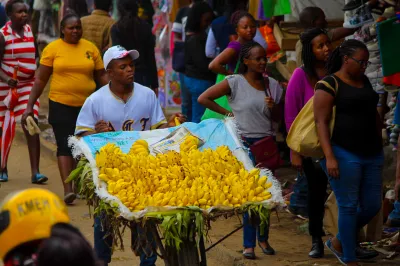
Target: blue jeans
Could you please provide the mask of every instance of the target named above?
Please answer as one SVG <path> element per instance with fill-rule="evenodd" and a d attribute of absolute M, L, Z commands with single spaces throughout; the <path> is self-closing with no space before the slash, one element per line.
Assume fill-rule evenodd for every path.
<path fill-rule="evenodd" d="M 185 75 L 184 81 L 185 85 L 188 89 L 191 95 L 192 111 L 192 122 L 197 123 L 199 123 L 204 113 L 206 108 L 198 103 L 197 100 L 200 95 L 210 87 L 214 85 L 215 83 L 214 81 L 204 80 L 193 78 L 186 76 Z"/>
<path fill-rule="evenodd" d="M 261 233 L 261 229 L 263 229 L 259 226 L 255 226 L 250 223 L 250 219 L 248 212 L 247 212 L 243 214 L 243 244 L 244 248 L 252 248 L 256 247 L 256 238 L 257 238 L 259 242 L 263 242 L 268 241 L 269 235 L 269 222 L 268 220 L 268 225 L 263 225 L 264 229 L 263 227 L 264 232 L 262 236 Z"/>
<path fill-rule="evenodd" d="M 343 251 L 343 255 L 342 260 L 347 263 L 357 261 L 356 255 L 357 233 L 374 218 L 381 208 L 382 194 L 382 173 L 384 157 L 382 152 L 377 155 L 368 157 L 357 155 L 346 150 L 337 145 L 333 145 L 333 151 L 339 165 L 340 177 L 339 179 L 328 178 L 336 197 L 339 210 L 338 228 L 339 232 L 337 236 L 342 245 Z M 321 160 L 321 165 L 326 173 L 326 160 Z"/>
<path fill-rule="evenodd" d="M 111 263 L 111 253 L 112 239 L 110 235 L 105 238 L 108 232 L 102 230 L 101 221 L 101 216 L 96 216 L 94 226 L 94 245 L 95 251 L 99 259 L 106 263 Z M 152 256 L 148 257 L 142 251 L 140 254 L 140 266 L 154 266 L 158 256 L 154 253 Z M 151 242 L 152 236 L 150 233 L 146 237 Z M 139 233 L 143 231 L 139 229 L 141 229 L 139 226 L 137 229 Z"/>
<path fill-rule="evenodd" d="M 247 212 L 243 214 L 243 242 L 244 248 L 252 248 L 256 247 L 256 238 L 257 236 L 259 242 L 263 242 L 268 241 L 269 235 L 269 221 L 267 225 L 263 225 L 264 234 L 262 236 L 261 233 L 261 227 L 250 224 L 249 217 L 248 213 Z M 264 138 L 247 138 L 243 137 L 243 143 L 245 147 L 249 148 L 249 146 Z M 249 156 L 255 166 L 256 163 L 253 155 L 249 149 Z"/>
<path fill-rule="evenodd" d="M 389 218 L 391 220 L 400 220 L 400 201 L 396 201 L 394 204 L 394 208 L 392 212 L 390 213 Z"/>
<path fill-rule="evenodd" d="M 185 76 L 183 73 L 179 73 L 180 84 L 181 94 L 182 103 L 181 104 L 182 114 L 186 116 L 187 118 L 186 122 L 191 122 L 192 118 L 192 100 L 191 95 L 185 83 Z"/>

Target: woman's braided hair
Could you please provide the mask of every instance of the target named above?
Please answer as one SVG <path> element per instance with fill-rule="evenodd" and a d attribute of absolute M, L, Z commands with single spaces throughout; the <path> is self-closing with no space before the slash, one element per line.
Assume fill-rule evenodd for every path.
<path fill-rule="evenodd" d="M 344 41 L 339 47 L 337 47 L 331 54 L 327 64 L 327 68 L 328 74 L 332 74 L 335 73 L 341 69 L 343 62 L 343 56 L 347 56 L 351 57 L 358 49 L 368 50 L 365 44 L 357 40 L 352 39 Z"/>
<path fill-rule="evenodd" d="M 250 41 L 242 45 L 241 50 L 239 56 L 239 64 L 238 73 L 241 74 L 245 74 L 248 70 L 247 64 L 246 66 L 244 63 L 244 59 L 248 59 L 250 55 L 251 50 L 256 47 L 259 47 L 263 49 L 263 47 L 258 43 L 254 41 Z"/>
<path fill-rule="evenodd" d="M 235 12 L 234 12 L 231 17 L 231 21 L 230 21 L 232 25 L 236 28 L 238 27 L 238 24 L 242 18 L 247 17 L 253 21 L 256 25 L 256 21 L 254 17 L 249 13 L 246 11 L 240 10 Z"/>
<path fill-rule="evenodd" d="M 315 55 L 313 52 L 312 40 L 316 37 L 322 34 L 326 34 L 326 32 L 322 29 L 318 28 L 315 28 L 308 30 L 303 33 L 300 35 L 300 39 L 302 44 L 302 53 L 303 69 L 306 73 L 310 79 L 320 80 L 319 79 L 319 78 L 315 68 L 317 60 Z"/>

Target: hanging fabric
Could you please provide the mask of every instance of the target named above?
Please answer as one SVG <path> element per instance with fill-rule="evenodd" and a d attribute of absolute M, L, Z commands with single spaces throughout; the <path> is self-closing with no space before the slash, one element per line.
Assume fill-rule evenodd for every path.
<path fill-rule="evenodd" d="M 254 18 L 258 19 L 258 11 L 260 2 L 257 0 L 252 0 L 254 1 L 249 1 L 249 7 L 248 11 Z"/>
<path fill-rule="evenodd" d="M 279 16 L 289 14 L 291 14 L 291 7 L 290 0 L 263 0 L 263 6 L 265 18 L 266 17 L 270 18 L 274 16 Z"/>
<path fill-rule="evenodd" d="M 399 62 L 398 57 L 392 55 L 398 54 L 398 45 L 400 42 L 400 24 L 396 17 L 379 23 L 377 24 L 379 46 L 381 55 L 381 59 L 385 84 L 400 86 L 400 66 Z"/>

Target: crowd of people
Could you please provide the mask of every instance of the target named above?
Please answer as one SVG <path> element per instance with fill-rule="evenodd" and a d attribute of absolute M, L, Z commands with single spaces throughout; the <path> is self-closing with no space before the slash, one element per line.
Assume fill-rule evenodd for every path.
<path fill-rule="evenodd" d="M 248 0 L 228 0 L 223 15 L 218 17 L 207 1 L 196 0 L 179 10 L 172 28 L 175 43 L 173 66 L 180 76 L 182 104 L 182 112 L 166 119 L 157 98 L 158 78 L 154 49 L 156 41 L 151 24 L 138 14 L 146 1 L 117 0 L 119 19 L 115 22 L 109 15 L 113 5 L 113 0 L 94 0 L 94 9 L 90 14 L 87 6 L 82 7 L 75 1 L 65 1 L 62 7 L 66 10 L 57 30 L 47 27 L 53 19 L 49 7 L 31 3 L 34 10 L 40 10 L 40 20 L 37 34 L 29 25 L 31 14 L 24 0 L 9 0 L 3 9 L 9 19 L 0 30 L 0 122 L 4 128 L 7 106 L 3 103 L 11 88 L 15 88 L 19 97 L 14 112 L 16 120 L 25 124 L 29 116 L 38 122 L 39 98 L 49 82 L 49 120 L 56 138 L 58 166 L 64 187 L 64 202 L 45 191 L 20 192 L 0 206 L 0 217 L 8 215 L 8 219 L 0 219 L 0 239 L 10 236 L 9 231 L 23 225 L 23 221 L 8 228 L 2 222 L 14 223 L 14 205 L 18 197 L 27 198 L 37 197 L 36 192 L 58 204 L 49 206 L 49 217 L 57 217 L 44 223 L 46 234 L 34 239 L 15 239 L 21 243 L 29 243 L 21 247 L 16 242 L 0 248 L 0 256 L 7 265 L 15 265 L 16 258 L 33 261 L 35 265 L 106 265 L 111 262 L 111 238 L 101 225 L 102 213 L 95 217 L 94 238 L 96 255 L 90 250 L 90 246 L 78 231 L 69 225 L 64 204 L 72 204 L 77 196 L 72 185 L 64 182 L 76 165 L 67 139 L 72 135 L 81 136 L 114 131 L 143 131 L 175 126 L 175 121 L 197 123 L 208 118 L 234 117 L 244 145 L 249 149 L 249 156 L 255 165 L 264 165 L 274 171 L 280 166 L 280 159 L 274 161 L 253 152 L 257 149 L 265 149 L 270 154 L 277 150 L 276 135 L 279 123 L 284 122 L 288 132 L 299 113 L 309 100 L 313 97 L 316 128 L 325 158 L 308 158 L 291 150 L 291 163 L 298 173 L 289 209 L 292 213 L 308 216 L 311 239 L 310 258 L 324 257 L 323 229 L 324 207 L 329 183 L 335 195 L 339 211 L 338 234 L 324 243 L 343 265 L 358 265 L 356 260 L 377 257 L 376 252 L 363 249 L 357 244 L 357 233 L 381 210 L 383 157 L 382 140 L 383 121 L 377 111 L 379 98 L 365 74 L 369 61 L 369 53 L 365 44 L 356 40 L 346 40 L 334 49 L 332 42 L 353 34 L 356 29 L 338 28 L 328 31 L 324 11 L 317 7 L 307 7 L 301 13 L 299 19 L 304 30 L 296 47 L 298 68 L 294 71 L 286 89 L 274 78 L 267 75 L 267 42 L 257 27 L 258 21 L 247 12 Z M 261 228 L 253 223 L 247 213 L 243 215 L 243 256 L 247 259 L 256 259 L 256 242 L 265 255 L 274 255 L 275 251 L 269 242 L 269 223 Z M 49 179 L 39 171 L 40 145 L 38 134 L 32 137 L 24 126 L 31 163 L 31 183 L 42 184 Z M 157 254 L 143 250 L 140 253 L 141 265 L 155 265 Z M 54 38 L 44 49 L 39 58 L 36 41 Z M 0 174 L 0 182 L 8 182 L 8 167 L 2 167 Z M 139 225 L 132 238 L 145 234 Z M 329 124 L 333 115 L 336 119 L 331 133 Z M 69 246 L 81 246 L 76 252 L 68 251 Z M 75 264 L 70 260 L 85 258 Z M 55 33 L 59 32 L 60 38 L 55 38 Z M 392 223 L 397 216 L 392 215 Z"/>

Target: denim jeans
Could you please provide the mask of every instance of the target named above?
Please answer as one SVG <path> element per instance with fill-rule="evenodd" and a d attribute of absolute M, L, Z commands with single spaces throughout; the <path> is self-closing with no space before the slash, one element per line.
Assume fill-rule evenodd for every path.
<path fill-rule="evenodd" d="M 269 222 L 268 220 L 268 225 L 263 225 L 263 228 L 259 226 L 255 226 L 250 223 L 250 218 L 248 213 L 247 212 L 243 214 L 243 244 L 244 248 L 252 248 L 256 247 L 256 238 L 257 238 L 259 242 L 263 242 L 268 241 L 269 237 Z M 264 230 L 263 235 L 261 235 L 261 230 L 263 229 Z"/>
<path fill-rule="evenodd" d="M 243 244 L 244 248 L 252 248 L 256 247 L 256 238 L 257 236 L 259 242 L 263 242 L 268 241 L 269 237 L 269 227 L 270 229 L 269 223 L 269 221 L 267 225 L 263 225 L 264 234 L 262 236 L 261 234 L 262 228 L 259 226 L 252 225 L 249 220 L 249 216 L 247 212 L 243 214 Z M 264 138 L 247 138 L 243 137 L 243 143 L 245 147 L 249 148 L 249 146 Z M 249 149 L 249 156 L 255 166 L 256 163 L 253 155 Z"/>
<path fill-rule="evenodd" d="M 339 179 L 328 178 L 336 197 L 339 210 L 338 228 L 339 230 L 337 237 L 341 242 L 343 250 L 343 255 L 342 260 L 347 263 L 357 261 L 356 254 L 357 235 L 360 229 L 369 223 L 379 211 L 381 207 L 382 195 L 382 173 L 384 157 L 382 152 L 374 156 L 361 156 L 350 152 L 337 145 L 333 145 L 333 152 L 338 162 L 340 175 Z M 326 160 L 320 162 L 326 173 Z"/>
<path fill-rule="evenodd" d="M 192 111 L 192 122 L 197 123 L 199 123 L 204 113 L 206 108 L 198 103 L 197 100 L 200 95 L 210 87 L 214 85 L 216 83 L 213 81 L 205 80 L 193 78 L 191 77 L 185 76 L 184 81 L 185 85 L 188 89 L 191 95 Z"/>
<path fill-rule="evenodd" d="M 191 122 L 192 120 L 192 100 L 191 95 L 185 83 L 185 76 L 183 73 L 179 73 L 180 84 L 181 94 L 182 103 L 181 104 L 182 114 L 186 116 L 187 118 L 186 122 Z"/>
<path fill-rule="evenodd" d="M 94 245 L 95 251 L 99 259 L 106 263 L 111 263 L 111 253 L 112 239 L 110 235 L 105 238 L 108 232 L 102 230 L 101 221 L 101 215 L 95 217 L 94 230 Z M 152 256 L 148 257 L 141 251 L 140 258 L 140 266 L 154 266 L 158 256 L 154 253 Z M 152 238 L 152 235 L 148 233 L 147 237 L 150 242 Z M 140 233 L 141 230 L 138 227 L 137 229 Z"/>
<path fill-rule="evenodd" d="M 396 201 L 394 204 L 394 208 L 392 212 L 390 213 L 389 218 L 389 219 L 394 220 L 400 220 L 400 201 Z"/>

